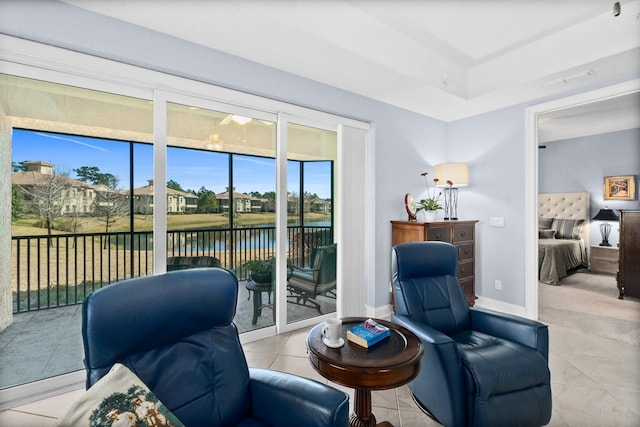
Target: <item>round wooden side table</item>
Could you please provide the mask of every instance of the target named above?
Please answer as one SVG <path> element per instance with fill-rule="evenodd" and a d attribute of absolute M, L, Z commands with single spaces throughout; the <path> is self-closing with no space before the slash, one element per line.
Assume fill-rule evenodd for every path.
<path fill-rule="evenodd" d="M 346 333 L 348 328 L 366 320 L 366 318 L 352 317 L 342 319 L 342 336 L 346 344 L 339 348 L 330 348 L 323 343 L 321 333 L 324 323 L 315 326 L 309 333 L 307 337 L 308 358 L 315 370 L 321 375 L 331 381 L 355 389 L 354 412 L 350 418 L 350 427 L 394 427 L 388 421 L 376 425 L 376 419 L 372 412 L 371 401 L 371 391 L 395 388 L 407 383 L 416 377 L 420 369 L 420 363 L 424 349 L 418 337 L 407 329 L 391 322 L 378 319 L 375 320 L 391 329 L 391 336 L 367 349 L 347 340 Z"/>

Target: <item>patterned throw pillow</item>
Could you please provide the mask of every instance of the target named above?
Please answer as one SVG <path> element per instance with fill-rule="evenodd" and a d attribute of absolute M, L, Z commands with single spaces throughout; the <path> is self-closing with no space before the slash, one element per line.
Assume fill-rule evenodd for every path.
<path fill-rule="evenodd" d="M 139 378 L 125 366 L 121 364 L 115 364 L 110 371 L 83 394 L 56 423 L 54 427 L 66 427 L 87 426 L 91 427 L 114 426 L 162 426 L 185 427 L 159 400 Z"/>
<path fill-rule="evenodd" d="M 554 236 L 558 239 L 581 239 L 582 226 L 584 225 L 585 220 L 554 219 L 551 229 L 556 230 L 556 235 Z"/>
<path fill-rule="evenodd" d="M 548 230 L 539 230 L 539 239 L 554 239 L 556 234 L 556 230 L 552 230 L 550 229 Z"/>
<path fill-rule="evenodd" d="M 546 230 L 551 229 L 553 221 L 553 218 L 540 218 L 538 219 L 539 225 L 539 230 Z"/>

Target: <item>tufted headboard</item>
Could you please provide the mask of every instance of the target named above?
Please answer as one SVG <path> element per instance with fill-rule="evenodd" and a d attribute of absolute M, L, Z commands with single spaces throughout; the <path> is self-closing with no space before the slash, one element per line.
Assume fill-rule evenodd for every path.
<path fill-rule="evenodd" d="M 545 218 L 574 219 L 584 219 L 585 223 L 582 229 L 582 237 L 588 249 L 589 246 L 590 209 L 588 192 L 575 192 L 571 193 L 540 193 L 538 196 L 538 218 Z"/>

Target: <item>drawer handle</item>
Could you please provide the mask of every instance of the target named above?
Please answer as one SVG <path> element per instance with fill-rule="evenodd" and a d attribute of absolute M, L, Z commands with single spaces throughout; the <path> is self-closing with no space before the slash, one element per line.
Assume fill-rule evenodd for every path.
<path fill-rule="evenodd" d="M 436 239 L 441 240 L 441 235 L 440 233 L 436 233 L 435 236 Z"/>
<path fill-rule="evenodd" d="M 463 237 L 466 235 L 466 232 L 462 231 L 461 233 L 460 231 L 460 236 Z"/>
<path fill-rule="evenodd" d="M 465 270 L 462 266 L 459 270 L 461 274 L 464 274 L 465 272 Z"/>
<path fill-rule="evenodd" d="M 466 248 L 463 250 L 463 254 L 466 255 L 468 255 L 470 252 L 470 250 Z"/>

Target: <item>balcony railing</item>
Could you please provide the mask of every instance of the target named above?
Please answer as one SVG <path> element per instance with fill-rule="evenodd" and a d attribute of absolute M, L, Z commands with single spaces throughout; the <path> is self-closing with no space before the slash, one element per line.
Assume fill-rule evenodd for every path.
<path fill-rule="evenodd" d="M 153 274 L 153 232 L 111 232 L 56 235 L 18 236 L 12 238 L 12 274 L 13 308 L 14 313 L 78 304 L 91 292 L 119 280 Z M 253 228 L 180 230 L 167 232 L 167 257 L 180 256 L 211 256 L 219 259 L 224 268 L 236 270 L 240 280 L 244 279 L 246 273 L 241 267 L 246 261 L 254 259 L 265 259 L 275 255 L 275 227 L 254 227 Z M 287 228 L 287 257 L 295 264 L 306 265 L 311 248 L 332 243 L 333 231 L 331 227 L 317 226 L 292 226 Z"/>

